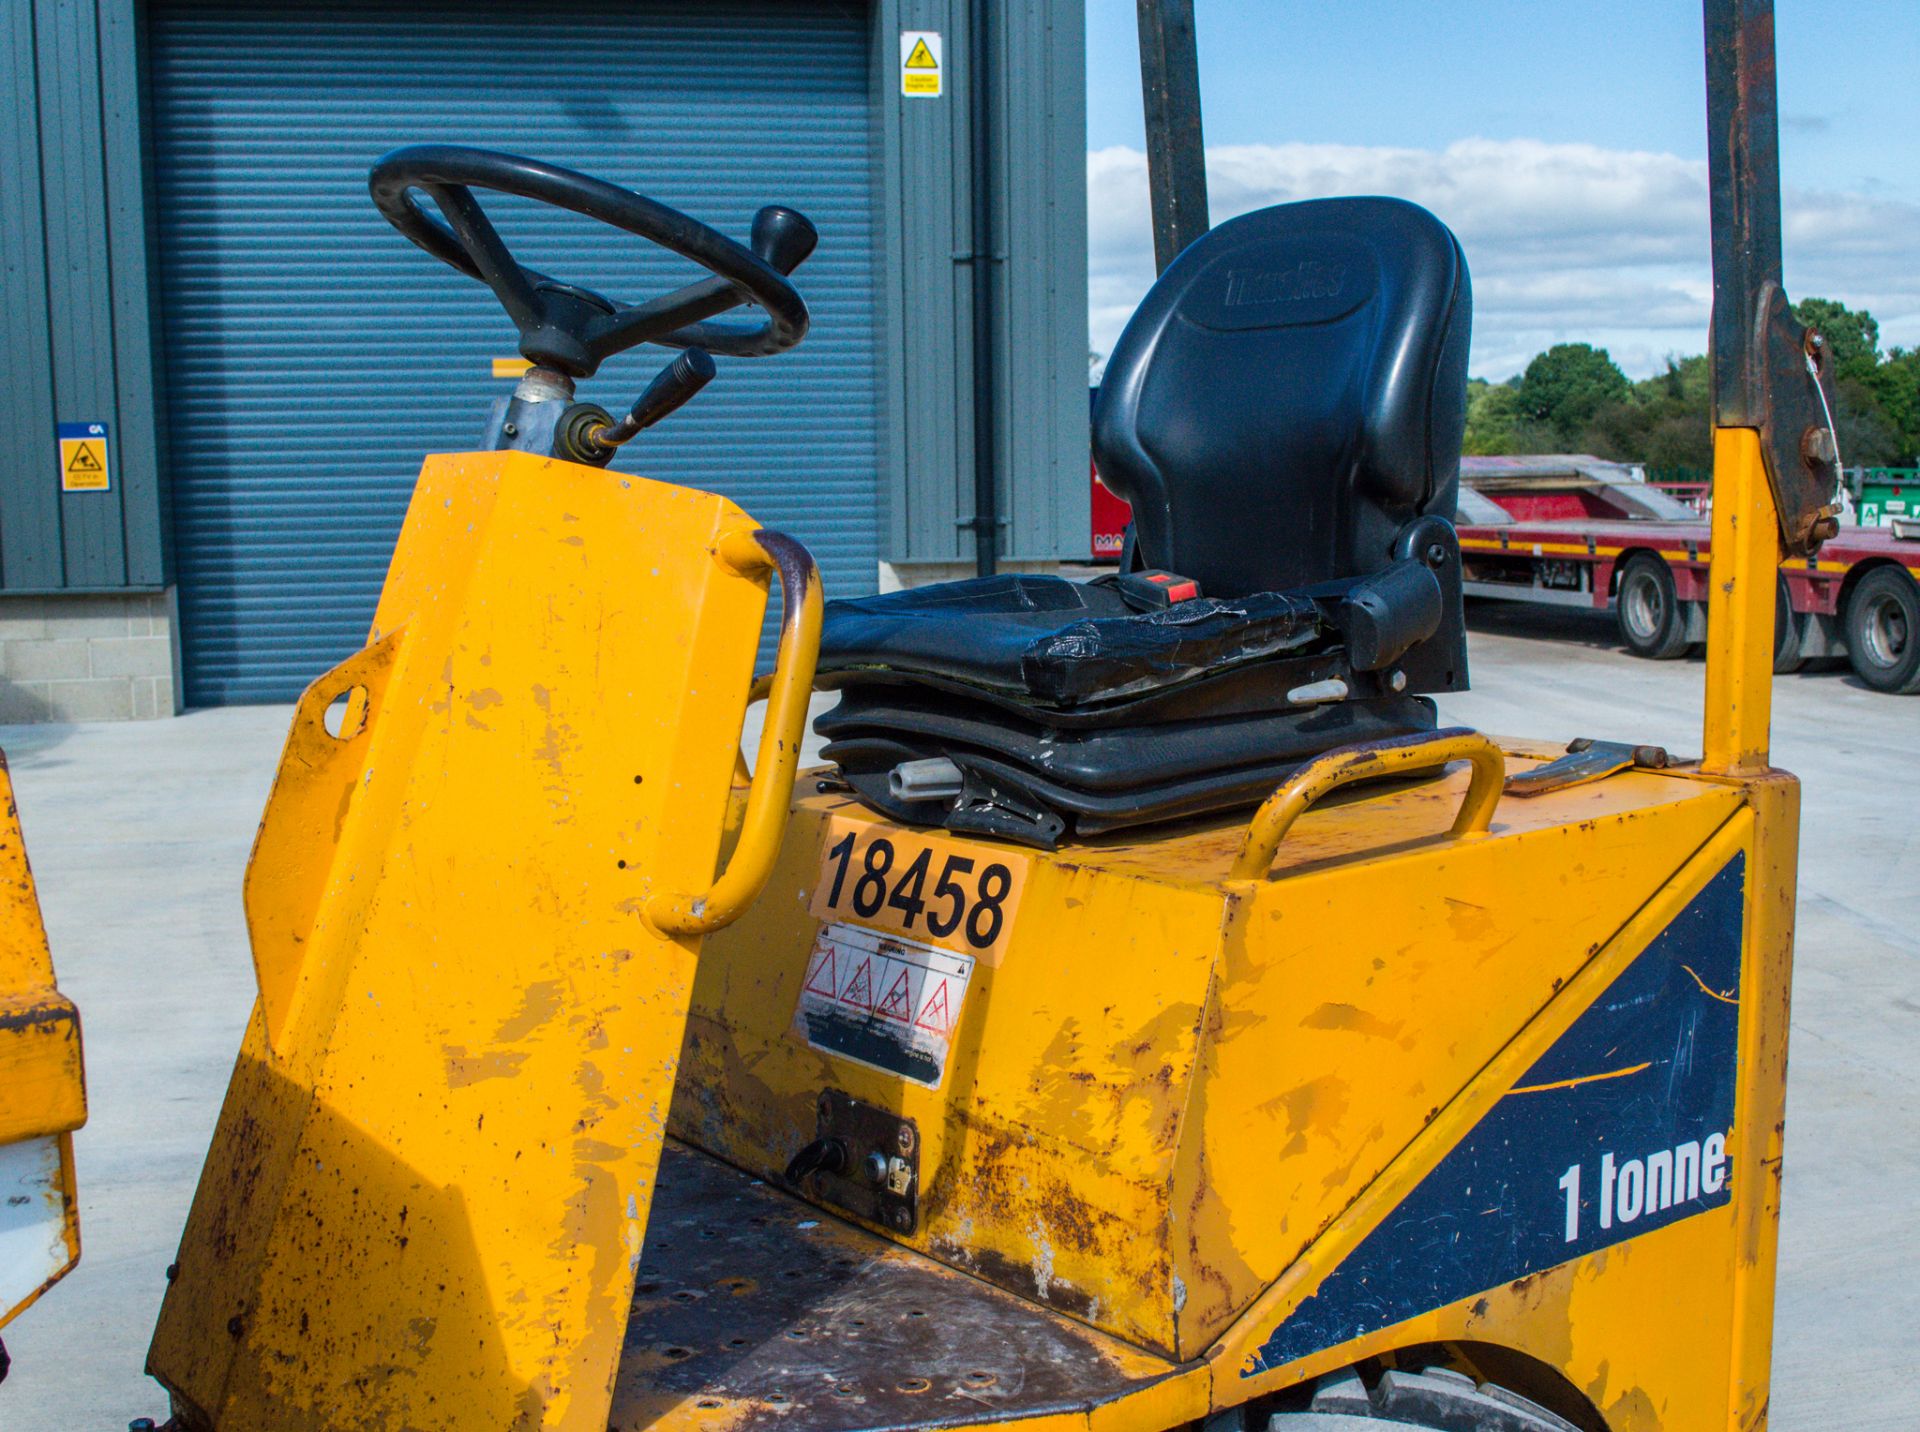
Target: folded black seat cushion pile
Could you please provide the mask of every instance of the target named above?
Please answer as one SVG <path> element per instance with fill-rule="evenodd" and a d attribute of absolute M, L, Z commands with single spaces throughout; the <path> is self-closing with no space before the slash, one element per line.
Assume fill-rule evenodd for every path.
<path fill-rule="evenodd" d="M 1134 505 L 1135 529 L 1120 572 L 1088 582 L 1013 573 L 828 603 L 818 680 L 843 696 L 817 723 L 829 757 L 863 800 L 893 818 L 1043 845 L 1259 802 L 1305 760 L 1333 747 L 1433 728 L 1432 694 L 1466 687 L 1458 546 L 1453 531 L 1470 306 L 1466 268 L 1451 234 L 1423 209 L 1391 199 L 1347 199 L 1280 206 L 1228 222 L 1196 242 L 1162 275 L 1114 349 L 1096 408 L 1093 445 L 1103 481 Z"/>

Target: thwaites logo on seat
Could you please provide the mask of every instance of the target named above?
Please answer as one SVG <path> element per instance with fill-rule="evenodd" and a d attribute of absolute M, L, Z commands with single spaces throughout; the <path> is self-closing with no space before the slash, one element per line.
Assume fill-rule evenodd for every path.
<path fill-rule="evenodd" d="M 1728 1203 L 1733 1192 L 1726 1146 L 1734 1119 L 1745 869 L 1744 853 L 1731 860 L 1423 1180 L 1280 1325 L 1241 1372 L 1248 1377 Z"/>
<path fill-rule="evenodd" d="M 1224 305 L 1229 308 L 1299 302 L 1310 299 L 1334 298 L 1340 294 L 1345 274 L 1344 267 L 1303 259 L 1291 267 L 1274 270 L 1228 269 Z"/>

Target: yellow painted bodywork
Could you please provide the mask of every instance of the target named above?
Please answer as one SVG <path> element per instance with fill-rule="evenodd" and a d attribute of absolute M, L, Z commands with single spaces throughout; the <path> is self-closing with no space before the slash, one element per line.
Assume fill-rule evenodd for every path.
<path fill-rule="evenodd" d="M 51 1186 L 16 1196 L 58 1200 L 58 1209 L 45 1209 L 46 1220 L 58 1228 L 65 1259 L 53 1254 L 41 1266 L 47 1276 L 14 1299 L 0 1299 L 0 1327 L 4 1327 L 77 1263 L 81 1250 L 71 1133 L 85 1125 L 87 1113 L 79 1016 L 74 1004 L 59 992 L 7 764 L 0 754 L 0 1147 L 48 1139 L 57 1147 L 58 1172 Z"/>
<path fill-rule="evenodd" d="M 1767 768 L 1772 684 L 1771 652 L 1777 600 L 1775 571 L 1781 560 L 1778 518 L 1763 463 L 1760 434 L 1753 429 L 1725 428 L 1714 432 L 1713 564 L 1709 586 L 1707 661 L 1703 759 L 1708 770 L 1737 774 L 1755 773 Z"/>
<path fill-rule="evenodd" d="M 642 915 L 655 895 L 702 890 L 712 882 L 767 590 L 765 573 L 744 573 L 716 553 L 753 524 L 725 499 L 596 469 L 499 453 L 430 458 L 421 475 L 366 647 L 313 685 L 299 704 L 249 869 L 245 900 L 260 991 L 148 1359 L 186 1428 L 603 1429 L 673 1081 L 699 940 L 659 933 Z"/>
<path fill-rule="evenodd" d="M 1024 865 L 1019 910 L 1002 950 L 978 963 L 943 1083 L 931 1090 L 810 1046 L 793 1021 L 818 926 L 823 847 L 852 824 L 886 830 L 903 854 L 930 837 L 887 825 L 842 795 L 816 794 L 797 803 L 781 864 L 757 908 L 706 946 L 696 983 L 673 1132 L 747 1170 L 772 1177 L 811 1134 L 814 1099 L 832 1087 L 916 1119 L 922 1140 L 922 1225 L 904 1244 L 1050 1306 L 1167 1360 L 1169 1378 L 1104 1410 L 1102 1425 L 1161 1428 L 1417 1342 L 1495 1343 L 1562 1371 L 1619 1432 L 1757 1426 L 1765 1400 L 1795 821 L 1794 784 L 1777 774 L 1737 783 L 1692 771 L 1634 772 L 1497 807 L 1488 835 L 1450 833 L 1471 781 L 1464 764 L 1428 784 L 1364 792 L 1299 816 L 1265 879 L 1233 878 L 1248 830 L 1239 820 L 1040 853 L 939 835 L 940 844 Z M 1749 866 L 1733 1203 L 1277 1369 L 1242 1375 L 1275 1326 L 1485 1113 L 1737 849 Z M 1524 769 L 1557 751 L 1502 741 L 1510 769 Z M 716 1414 L 682 1409 L 657 1425 L 711 1425 Z"/>
<path fill-rule="evenodd" d="M 1727 722 L 1717 765 L 1622 772 L 1526 799 L 1497 799 L 1499 775 L 1548 761 L 1559 749 L 1456 732 L 1313 762 L 1259 811 L 1040 851 L 891 825 L 824 780 L 790 805 L 791 737 L 814 600 L 784 655 L 757 788 L 744 782 L 736 747 L 767 574 L 743 555 L 752 524 L 722 499 L 518 455 L 435 458 L 423 473 L 368 646 L 311 688 L 299 707 L 247 880 L 259 996 L 150 1356 L 186 1431 L 492 1428 L 755 1429 L 793 1416 L 714 1387 L 689 1390 L 628 1319 L 659 1153 L 667 1132 L 752 1177 L 778 1182 L 831 1090 L 914 1121 L 919 1162 L 917 1224 L 860 1235 L 988 1282 L 1097 1331 L 1116 1371 L 1111 1395 L 1068 1410 L 1002 1401 L 972 1424 L 1156 1432 L 1260 1399 L 1359 1360 L 1440 1344 L 1457 1366 L 1514 1358 L 1612 1432 L 1752 1431 L 1766 1421 L 1798 790 L 1765 764 L 1763 705 Z M 1728 1203 L 1277 1362 L 1275 1334 L 1491 1112 L 1542 1092 L 1520 1081 L 1736 855 L 1745 868 L 1738 994 L 1699 984 L 1698 999 L 1739 1006 Z M 934 1078 L 917 1080 L 819 1047 L 801 1015 L 823 929 L 967 964 Z M 882 843 L 900 878 L 924 855 L 924 906 L 858 894 Z M 944 912 L 933 873 L 962 869 L 974 883 Z M 1714 667 L 1751 698 L 1745 649 Z M 1764 649 L 1763 623 L 1721 623 Z M 872 1377 L 899 1378 L 876 1340 Z M 1721 498 L 1752 522 L 1751 492 Z M 1644 1065 L 1574 1079 L 1632 1078 Z"/>

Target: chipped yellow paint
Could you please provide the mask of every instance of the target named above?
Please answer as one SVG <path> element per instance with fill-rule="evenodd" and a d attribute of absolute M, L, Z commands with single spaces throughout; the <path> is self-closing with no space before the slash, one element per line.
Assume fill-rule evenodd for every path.
<path fill-rule="evenodd" d="M 1768 763 L 1774 628 L 1780 544 L 1777 513 L 1762 457 L 1760 433 L 1746 428 L 1716 428 L 1714 436 L 1712 551 L 1709 584 L 1702 767 L 1712 772 L 1740 775 L 1764 772 Z"/>
<path fill-rule="evenodd" d="M 56 1140 L 59 1160 L 58 1221 L 66 1253 L 64 1263 L 38 1268 L 31 1276 L 50 1275 L 12 1304 L 0 1300 L 0 1328 L 4 1326 L 75 1266 L 81 1253 L 71 1134 L 85 1123 L 87 1114 L 79 1017 L 73 1003 L 59 992 L 8 767 L 0 753 L 0 1146 L 41 1139 Z"/>
<path fill-rule="evenodd" d="M 1216 1356 L 1224 1366 L 1245 1366 L 1281 1323 L 1414 1188 L 1570 1026 L 1737 851 L 1752 848 L 1754 822 L 1750 811 L 1742 808 L 1702 842 L 1695 842 L 1658 890 L 1635 909 L 1630 920 L 1557 986 L 1559 992 L 1517 1034 L 1508 1022 L 1491 1031 L 1491 1045 L 1471 1081 L 1429 1115 L 1376 1176 L 1344 1187 L 1351 1200 L 1220 1338 Z M 1245 1391 L 1253 1394 L 1292 1384 L 1331 1365 L 1320 1355 L 1245 1379 Z M 1715 1344 L 1672 1337 L 1670 1327 L 1665 1344 L 1672 1358 L 1661 1370 L 1666 1379 Z M 1677 1428 L 1724 1424 L 1725 1376 L 1706 1377 L 1703 1406 L 1720 1407 L 1720 1418 L 1659 1424 Z M 1694 1290 L 1730 1326 L 1729 1280 L 1724 1273 Z M 1404 1323 L 1366 1339 L 1376 1349 L 1420 1341 L 1413 1327 Z M 1621 1257 L 1627 1244 L 1604 1249 L 1576 1262 L 1599 1270 Z M 1609 1330 L 1597 1339 L 1596 1362 L 1623 1366 L 1610 1349 Z M 1575 1338 L 1547 1361 L 1571 1375 Z M 1716 1253 L 1723 1268 L 1731 1267 L 1733 1251 L 1723 1229 Z M 1724 1332 L 1718 1343 L 1723 1370 L 1731 1353 Z M 1736 1206 L 1753 1192 L 1737 1183 Z M 1679 1292 L 1669 1291 L 1661 1305 L 1671 1307 Z"/>
<path fill-rule="evenodd" d="M 998 964 L 977 967 L 944 1083 L 929 1091 L 812 1049 L 791 1028 L 820 906 L 823 847 L 857 807 L 835 794 L 802 799 L 767 896 L 737 927 L 708 941 L 697 982 L 673 1124 L 677 1134 L 748 1169 L 774 1175 L 812 1134 L 812 1100 L 827 1086 L 901 1110 L 922 1128 L 924 1218 L 910 1245 L 1169 1357 L 1197 1357 L 1270 1286 L 1439 1109 L 1466 1089 L 1513 1032 L 1532 1021 L 1742 804 L 1739 790 L 1677 773 L 1637 772 L 1497 808 L 1489 834 L 1462 840 L 1448 834 L 1471 781 L 1465 766 L 1427 784 L 1374 791 L 1300 815 L 1265 881 L 1231 881 L 1246 831 L 1238 822 L 1018 856 L 1030 863 L 1022 902 Z M 1007 847 L 943 836 L 984 862 Z M 1509 760 L 1528 765 L 1547 752 L 1509 741 Z"/>
<path fill-rule="evenodd" d="M 1523 1353 L 1566 1378 L 1620 1432 L 1761 1426 L 1767 1398 L 1796 820 L 1792 779 L 1737 761 L 1617 775 L 1521 801 L 1498 801 L 1498 770 L 1559 754 L 1544 744 L 1451 737 L 1435 755 L 1468 757 L 1434 778 L 1332 792 L 1353 766 L 1332 760 L 1256 814 L 1030 853 L 978 838 L 907 833 L 836 793 L 814 790 L 770 828 L 766 792 L 742 781 L 736 743 L 765 589 L 725 559 L 748 523 L 724 500 L 518 455 L 432 459 L 422 476 L 368 645 L 302 698 L 249 873 L 246 901 L 260 991 L 150 1357 L 189 1425 L 214 1429 L 604 1428 L 619 1385 L 623 1424 L 711 1432 L 780 1417 L 779 1409 L 680 1387 L 671 1360 L 623 1337 L 670 1097 L 673 1134 L 770 1180 L 812 1135 L 818 1094 L 832 1087 L 915 1120 L 920 1133 L 920 1223 L 900 1247 L 1024 1295 L 1113 1339 L 1113 1395 L 1025 1420 L 1017 1397 L 980 1412 L 979 1427 L 1019 1419 L 1037 1432 L 1159 1432 L 1368 1356 L 1429 1342 Z M 1520 1078 L 1737 849 L 1750 869 L 1731 1204 L 1254 1376 L 1252 1353 L 1449 1151 Z M 1019 895 L 973 970 L 943 1074 L 931 1089 L 819 1051 L 794 1030 L 808 955 L 823 919 L 861 920 L 820 893 L 830 843 L 854 828 L 986 863 L 1019 862 Z M 739 922 L 699 944 L 647 920 L 663 899 L 696 923 L 729 835 L 738 886 Z"/>
<path fill-rule="evenodd" d="M 725 535 L 753 524 L 720 497 L 516 453 L 430 458 L 417 486 L 367 648 L 315 683 L 299 704 L 246 883 L 260 993 L 163 1308 L 149 1363 L 193 1425 L 222 1428 L 604 1429 L 684 1024 L 698 940 L 659 935 L 640 914 L 655 893 L 701 889 L 712 880 L 766 594 L 766 575 L 741 575 L 713 555 Z M 326 730 L 326 709 L 349 695 L 337 736 Z"/>

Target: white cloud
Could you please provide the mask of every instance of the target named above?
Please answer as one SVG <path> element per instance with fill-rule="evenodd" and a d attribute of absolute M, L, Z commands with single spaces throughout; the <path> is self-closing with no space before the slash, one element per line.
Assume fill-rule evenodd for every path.
<path fill-rule="evenodd" d="M 1557 341 L 1588 341 L 1605 346 L 1632 376 L 1657 371 L 1667 355 L 1704 352 L 1711 296 L 1705 163 L 1672 155 L 1535 141 L 1466 139 L 1439 150 L 1329 145 L 1223 146 L 1208 149 L 1209 198 L 1216 222 L 1270 204 L 1345 194 L 1390 194 L 1431 208 L 1460 237 L 1474 277 L 1475 315 L 1472 372 L 1498 380 L 1518 371 L 1535 353 Z M 1833 297 L 1875 313 L 1886 345 L 1920 343 L 1920 206 L 1861 194 L 1795 191 L 1785 197 L 1786 280 L 1791 295 Z M 1154 275 L 1144 157 L 1138 150 L 1114 146 L 1088 154 L 1090 221 L 1090 344 L 1106 354 Z"/>

